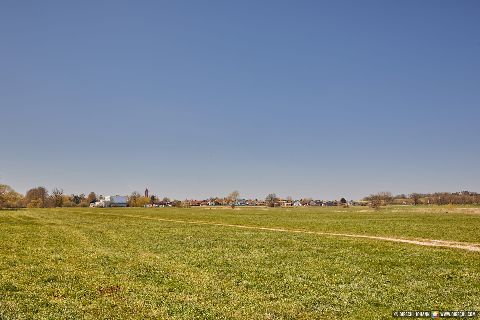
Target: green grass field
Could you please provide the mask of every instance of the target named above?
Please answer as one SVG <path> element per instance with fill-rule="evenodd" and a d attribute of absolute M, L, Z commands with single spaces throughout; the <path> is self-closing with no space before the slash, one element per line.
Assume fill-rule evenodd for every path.
<path fill-rule="evenodd" d="M 439 207 L 434 208 L 392 207 L 377 211 L 362 208 L 309 208 L 271 209 L 264 208 L 216 209 L 203 208 L 121 209 L 76 208 L 0 211 L 0 319 L 132 319 L 381 319 L 390 318 L 393 310 L 480 310 L 480 252 L 452 248 L 425 246 L 371 239 L 309 233 L 310 231 L 414 239 L 429 239 L 469 243 L 477 246 L 480 242 L 480 209 Z M 282 232 L 260 228 L 282 229 Z"/>

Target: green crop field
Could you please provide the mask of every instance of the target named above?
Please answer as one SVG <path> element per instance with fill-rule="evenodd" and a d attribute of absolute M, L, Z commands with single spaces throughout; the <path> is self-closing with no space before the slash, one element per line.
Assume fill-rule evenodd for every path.
<path fill-rule="evenodd" d="M 447 207 L 390 207 L 375 211 L 364 207 L 352 208 L 196 208 L 180 209 L 170 208 L 146 209 L 126 208 L 110 209 L 88 208 L 28 209 L 13 211 L 0 211 L 0 319 L 233 319 L 389 319 L 393 310 L 480 310 L 480 209 Z M 403 239 L 418 240 L 419 244 L 398 242 Z"/>

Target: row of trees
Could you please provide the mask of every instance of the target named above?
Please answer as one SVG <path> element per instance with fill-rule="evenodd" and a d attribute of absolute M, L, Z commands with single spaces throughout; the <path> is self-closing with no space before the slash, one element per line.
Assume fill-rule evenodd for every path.
<path fill-rule="evenodd" d="M 76 194 L 69 195 L 65 195 L 62 189 L 54 188 L 50 194 L 45 187 L 38 187 L 28 190 L 25 196 L 17 192 L 7 185 L 0 185 L 0 208 L 15 208 L 24 207 L 35 208 L 58 207 L 76 207 L 74 206 L 88 207 L 91 202 L 95 202 L 97 199 L 96 193 L 92 192 L 87 195 L 83 194 L 75 195 Z"/>
<path fill-rule="evenodd" d="M 408 195 L 402 194 L 394 196 L 389 192 L 381 192 L 367 196 L 362 200 L 368 201 L 372 206 L 376 206 L 392 204 L 413 204 L 411 205 L 430 204 L 442 205 L 449 204 L 480 204 L 480 194 L 475 192 L 465 191 L 451 193 L 447 192 L 435 193 L 428 193 L 424 194 L 418 193 L 412 193 Z"/>
<path fill-rule="evenodd" d="M 87 207 L 91 204 L 99 200 L 95 192 L 91 192 L 87 195 L 83 194 L 77 194 L 65 195 L 62 189 L 55 188 L 50 192 L 44 187 L 38 187 L 28 190 L 24 196 L 17 192 L 7 185 L 0 184 L 0 208 L 19 208 L 23 207 L 34 208 L 63 207 Z M 133 192 L 128 198 L 128 205 L 132 207 L 142 207 L 146 205 L 155 203 L 159 200 L 155 196 L 147 197 L 141 195 L 137 192 Z M 169 203 L 180 207 L 180 201 L 171 201 L 166 197 L 161 200 L 165 203 Z"/>
<path fill-rule="evenodd" d="M 274 193 L 267 195 L 266 199 L 265 200 L 266 205 L 270 207 L 276 207 L 281 205 L 281 199 Z M 306 197 L 308 198 L 303 198 L 297 201 L 303 206 L 307 205 L 311 205 L 312 201 L 314 201 L 314 199 L 310 197 Z M 342 197 L 338 203 L 336 200 L 334 201 L 331 202 L 336 204 L 334 205 L 347 205 L 347 201 L 346 199 Z M 293 202 L 293 201 L 292 197 L 288 196 L 285 200 L 289 202 Z"/>

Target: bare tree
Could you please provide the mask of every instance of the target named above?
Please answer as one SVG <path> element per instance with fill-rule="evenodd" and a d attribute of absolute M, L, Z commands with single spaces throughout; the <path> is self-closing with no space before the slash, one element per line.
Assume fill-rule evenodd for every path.
<path fill-rule="evenodd" d="M 409 197 L 412 201 L 414 205 L 418 205 L 420 200 L 421 195 L 417 193 L 413 193 L 409 195 Z"/>
<path fill-rule="evenodd" d="M 304 206 L 309 206 L 311 202 L 312 200 L 313 202 L 313 198 L 309 197 L 305 198 L 304 198 L 300 200 L 300 203 Z"/>
<path fill-rule="evenodd" d="M 73 194 L 69 197 L 70 202 L 71 202 L 76 205 L 80 205 L 80 203 L 87 201 L 84 194 L 77 195 Z"/>
<path fill-rule="evenodd" d="M 228 204 L 233 208 L 234 208 L 238 200 L 240 194 L 239 193 L 237 190 L 235 190 L 228 195 L 227 200 Z"/>
<path fill-rule="evenodd" d="M 363 199 L 368 200 L 371 207 L 377 209 L 381 207 L 379 206 L 391 204 L 393 200 L 393 195 L 389 192 L 378 192 L 380 193 L 373 194 Z"/>
<path fill-rule="evenodd" d="M 52 196 L 51 194 L 53 205 L 53 206 L 58 207 L 62 207 L 63 205 L 63 189 L 54 188 L 52 191 Z"/>
<path fill-rule="evenodd" d="M 191 202 L 187 199 L 183 200 L 185 201 L 181 201 L 180 206 L 183 208 L 190 208 L 191 206 Z"/>
<path fill-rule="evenodd" d="M 276 194 L 275 193 L 271 193 L 270 195 L 269 193 L 265 199 L 265 200 L 268 206 L 273 207 L 275 207 L 278 203 L 279 200 Z"/>

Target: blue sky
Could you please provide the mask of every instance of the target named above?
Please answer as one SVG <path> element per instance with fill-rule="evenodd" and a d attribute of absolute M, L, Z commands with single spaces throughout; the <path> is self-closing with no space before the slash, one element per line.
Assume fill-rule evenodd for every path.
<path fill-rule="evenodd" d="M 33 186 L 60 187 L 68 193 L 124 194 L 147 187 L 157 195 L 183 199 L 225 195 L 238 189 L 243 196 L 263 198 L 272 191 L 280 196 L 357 199 L 379 190 L 400 193 L 467 190 L 480 191 L 480 32 L 480 2 L 472 1 L 241 1 L 0 1 L 0 183 L 9 184 L 22 193 Z"/>

